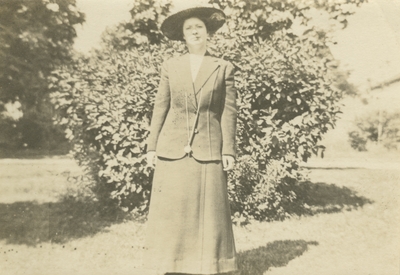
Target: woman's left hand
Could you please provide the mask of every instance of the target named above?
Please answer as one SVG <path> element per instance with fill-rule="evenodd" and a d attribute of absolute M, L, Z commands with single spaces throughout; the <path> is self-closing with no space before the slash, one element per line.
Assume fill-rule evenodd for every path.
<path fill-rule="evenodd" d="M 227 155 L 223 155 L 222 158 L 223 166 L 223 170 L 225 171 L 229 171 L 233 169 L 235 162 L 235 158 L 233 156 Z"/>

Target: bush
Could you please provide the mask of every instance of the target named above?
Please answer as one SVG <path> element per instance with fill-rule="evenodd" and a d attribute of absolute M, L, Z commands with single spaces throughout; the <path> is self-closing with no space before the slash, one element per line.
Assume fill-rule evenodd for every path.
<path fill-rule="evenodd" d="M 349 141 L 352 148 L 356 150 L 361 152 L 363 151 L 367 151 L 367 147 L 366 147 L 368 139 L 364 137 L 357 131 L 352 131 L 348 133 L 349 137 Z"/>
<path fill-rule="evenodd" d="M 154 93 L 159 81 L 158 65 L 161 61 L 161 57 L 156 52 L 135 50 L 130 52 L 114 53 L 103 57 L 98 56 L 91 59 L 80 60 L 70 71 L 54 71 L 52 80 L 59 91 L 53 94 L 55 104 L 59 111 L 60 117 L 59 124 L 66 126 L 66 136 L 74 146 L 72 153 L 74 157 L 82 166 L 86 167 L 95 184 L 92 189 L 99 199 L 106 201 L 110 199 L 121 206 L 131 210 L 135 208 L 145 211 L 150 190 L 149 178 L 151 171 L 146 165 L 145 158 L 145 140 L 147 136 L 153 101 Z"/>
<path fill-rule="evenodd" d="M 293 163 L 274 160 L 269 163 L 266 169 L 260 172 L 258 169 L 258 165 L 250 156 L 244 156 L 238 160 L 238 164 L 233 173 L 229 174 L 229 180 L 230 184 L 228 189 L 233 215 L 233 222 L 240 224 L 247 223 L 249 219 L 264 220 L 270 221 L 275 220 L 282 220 L 289 217 L 294 213 L 293 208 L 297 208 L 301 209 L 303 207 L 297 197 L 295 192 L 293 192 L 293 185 L 305 179 L 303 176 L 295 167 L 290 167 Z"/>
<path fill-rule="evenodd" d="M 228 18 L 226 28 L 210 40 L 210 52 L 233 63 L 237 67 L 236 84 L 238 91 L 239 116 L 237 140 L 238 148 L 238 163 L 235 169 L 229 176 L 229 190 L 234 218 L 241 223 L 249 219 L 266 220 L 284 219 L 289 216 L 293 207 L 304 207 L 296 197 L 294 187 L 301 177 L 300 163 L 325 148 L 318 144 L 323 134 L 333 127 L 339 112 L 339 101 L 345 91 L 339 90 L 335 84 L 336 63 L 327 48 L 328 38 L 322 31 L 307 25 L 307 19 L 303 23 L 307 30 L 302 35 L 294 35 L 290 28 L 296 16 L 305 17 L 298 11 L 308 8 L 294 2 L 285 6 L 280 2 L 248 4 L 252 1 L 212 1 L 226 11 Z M 154 1 L 145 2 L 136 1 L 132 10 L 132 21 L 108 30 L 103 39 L 103 49 L 87 58 L 77 60 L 75 66 L 55 71 L 52 77 L 53 101 L 60 112 L 57 121 L 66 128 L 67 137 L 74 144 L 73 155 L 87 171 L 93 182 L 92 190 L 100 198 L 130 210 L 146 213 L 151 187 L 151 172 L 146 163 L 144 153 L 153 103 L 159 79 L 159 67 L 163 60 L 186 51 L 181 43 L 165 42 L 156 26 L 168 11 L 169 4 L 161 5 Z M 336 14 L 338 5 L 322 7 Z"/>
<path fill-rule="evenodd" d="M 354 126 L 355 130 L 350 131 L 348 134 L 351 147 L 359 151 L 367 151 L 367 143 L 369 142 L 382 144 L 385 148 L 397 150 L 400 142 L 400 113 L 396 112 L 389 113 L 384 111 L 374 111 L 376 112 L 369 113 L 355 119 Z"/>

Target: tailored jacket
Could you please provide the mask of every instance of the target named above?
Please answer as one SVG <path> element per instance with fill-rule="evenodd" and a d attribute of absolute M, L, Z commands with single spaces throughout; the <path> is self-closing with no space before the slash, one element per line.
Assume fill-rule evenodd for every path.
<path fill-rule="evenodd" d="M 147 147 L 147 151 L 156 151 L 157 156 L 172 159 L 179 159 L 186 156 L 184 149 L 192 132 L 194 133 L 191 145 L 192 149 L 192 155 L 195 159 L 203 161 L 221 160 L 221 155 L 230 155 L 235 157 L 235 142 L 237 115 L 236 98 L 236 90 L 234 86 L 234 66 L 228 61 L 213 57 L 206 52 L 194 83 L 192 80 L 189 54 L 184 55 L 167 60 L 162 64 L 160 85 L 156 96 Z M 197 108 L 200 108 L 196 124 L 195 120 Z"/>

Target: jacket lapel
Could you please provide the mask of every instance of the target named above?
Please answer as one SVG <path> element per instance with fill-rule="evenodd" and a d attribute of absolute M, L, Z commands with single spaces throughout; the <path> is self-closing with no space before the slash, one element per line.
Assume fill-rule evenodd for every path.
<path fill-rule="evenodd" d="M 220 64 L 219 65 L 218 59 L 211 57 L 207 52 L 203 59 L 202 63 L 200 67 L 194 83 L 194 89 L 195 94 L 199 93 L 200 90 L 205 83 L 209 78 L 214 71 L 218 68 Z"/>
<path fill-rule="evenodd" d="M 186 92 L 188 98 L 188 103 L 197 109 L 197 99 L 196 97 L 206 82 L 215 71 L 220 65 L 218 59 L 212 57 L 206 52 L 199 70 L 194 83 L 193 83 L 192 79 L 189 54 L 181 55 L 178 65 L 175 70 L 180 77 L 180 86 L 184 97 Z"/>

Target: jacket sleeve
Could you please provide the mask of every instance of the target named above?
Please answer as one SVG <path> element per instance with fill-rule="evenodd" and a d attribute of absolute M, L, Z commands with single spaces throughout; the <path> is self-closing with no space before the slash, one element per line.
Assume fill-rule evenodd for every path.
<path fill-rule="evenodd" d="M 158 91 L 155 98 L 155 102 L 151 121 L 150 132 L 147 143 L 147 151 L 155 151 L 156 149 L 157 141 L 161 130 L 170 107 L 170 91 L 168 75 L 168 69 L 167 62 L 163 62 L 161 70 L 161 77 L 159 86 Z"/>
<path fill-rule="evenodd" d="M 235 144 L 236 132 L 237 114 L 236 97 L 237 97 L 236 90 L 234 86 L 234 67 L 230 62 L 226 67 L 224 76 L 225 84 L 225 96 L 223 102 L 221 119 L 222 141 L 222 155 L 230 155 L 236 158 L 236 148 Z"/>

